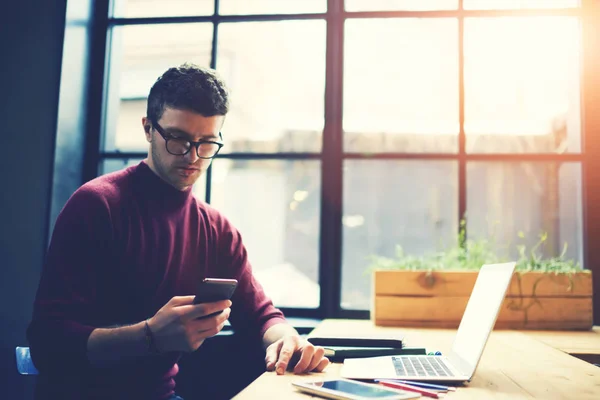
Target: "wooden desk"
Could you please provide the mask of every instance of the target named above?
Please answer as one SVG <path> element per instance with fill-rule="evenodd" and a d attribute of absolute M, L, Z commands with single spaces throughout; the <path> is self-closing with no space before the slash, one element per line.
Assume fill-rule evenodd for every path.
<path fill-rule="evenodd" d="M 533 398 L 550 399 L 600 399 L 600 368 L 567 354 L 563 350 L 582 349 L 600 354 L 600 330 L 589 332 L 559 332 L 554 334 L 550 332 L 493 331 L 491 335 L 474 377 L 471 382 L 444 397 L 452 400 L 473 399 L 529 399 Z M 449 352 L 456 330 L 376 327 L 371 321 L 359 320 L 325 320 L 312 332 L 311 336 L 367 335 L 374 336 L 403 335 L 407 346 L 424 346 L 430 351 Z M 331 364 L 324 373 L 315 373 L 301 376 L 290 373 L 280 376 L 270 372 L 265 373 L 234 398 L 237 400 L 262 399 L 305 399 L 313 397 L 296 391 L 291 385 L 292 381 L 339 377 L 341 364 Z"/>
<path fill-rule="evenodd" d="M 531 331 L 523 332 L 530 336 L 550 346 L 591 363 L 600 364 L 600 326 L 595 326 L 592 330 L 588 331 L 571 332 L 567 331 L 554 332 L 550 331 Z"/>

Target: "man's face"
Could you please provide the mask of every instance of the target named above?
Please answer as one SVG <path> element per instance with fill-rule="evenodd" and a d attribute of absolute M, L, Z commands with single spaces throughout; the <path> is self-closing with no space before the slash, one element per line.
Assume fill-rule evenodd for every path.
<path fill-rule="evenodd" d="M 199 158 L 194 145 L 186 155 L 173 155 L 168 152 L 165 145 L 165 140 L 156 130 L 145 116 L 142 121 L 150 147 L 147 162 L 150 168 L 162 179 L 179 190 L 185 190 L 194 184 L 204 171 L 209 167 L 212 160 Z M 187 139 L 191 141 L 207 140 L 212 141 L 220 141 L 219 133 L 224 121 L 225 116 L 216 116 L 208 117 L 189 111 L 169 108 L 165 108 L 161 118 L 157 122 L 168 136 Z"/>

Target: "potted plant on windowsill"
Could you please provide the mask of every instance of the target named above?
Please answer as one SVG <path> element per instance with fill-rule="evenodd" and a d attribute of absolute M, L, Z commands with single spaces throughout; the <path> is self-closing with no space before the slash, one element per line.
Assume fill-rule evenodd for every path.
<path fill-rule="evenodd" d="M 377 326 L 406 326 L 456 328 L 459 324 L 475 282 L 479 268 L 484 264 L 513 261 L 499 257 L 492 248 L 491 242 L 485 239 L 466 239 L 462 220 L 458 245 L 442 252 L 419 257 L 408 255 L 398 245 L 395 258 L 373 256 L 369 269 L 373 271 L 373 303 L 371 309 L 371 317 Z M 593 324 L 592 302 L 592 280 L 591 271 L 582 269 L 575 261 L 565 259 L 566 243 L 561 256 L 544 258 L 537 252 L 548 237 L 543 233 L 535 246 L 528 250 L 525 245 L 516 245 L 519 256 L 515 272 L 497 320 L 496 329 L 521 329 L 584 330 L 591 329 Z M 522 240 L 525 236 L 520 232 L 519 236 Z"/>

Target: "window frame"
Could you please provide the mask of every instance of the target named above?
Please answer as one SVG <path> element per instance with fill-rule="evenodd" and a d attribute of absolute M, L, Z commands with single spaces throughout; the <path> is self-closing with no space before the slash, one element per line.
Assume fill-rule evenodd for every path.
<path fill-rule="evenodd" d="M 600 102 L 600 2 L 593 0 L 582 0 L 580 7 L 567 9 L 465 10 L 460 0 L 456 10 L 431 11 L 382 11 L 348 12 L 344 10 L 343 0 L 327 0 L 327 11 L 323 13 L 256 15 L 219 15 L 219 0 L 215 0 L 215 14 L 202 16 L 122 18 L 110 18 L 112 3 L 101 1 L 94 2 L 94 22 L 91 34 L 90 87 L 88 94 L 88 112 L 83 177 L 84 182 L 99 176 L 99 167 L 103 160 L 116 159 L 145 158 L 146 152 L 127 152 L 103 151 L 102 144 L 106 130 L 108 111 L 118 99 L 108 99 L 111 61 L 110 44 L 111 29 L 116 26 L 150 24 L 204 22 L 213 24 L 213 32 L 210 67 L 218 67 L 217 52 L 219 25 L 229 23 L 256 21 L 326 20 L 326 45 L 324 126 L 321 153 L 235 153 L 219 154 L 217 158 L 257 160 L 321 160 L 321 188 L 319 258 L 320 305 L 317 309 L 281 308 L 288 316 L 312 318 L 369 318 L 369 310 L 348 310 L 341 307 L 343 186 L 343 164 L 346 159 L 404 160 L 455 160 L 458 164 L 458 217 L 465 215 L 467 208 L 466 174 L 467 164 L 472 161 L 524 162 L 528 161 L 571 162 L 581 163 L 583 178 L 583 266 L 593 271 L 593 291 L 600 293 L 600 247 L 593 246 L 594 240 L 600 240 L 600 207 L 593 206 L 600 203 L 600 116 L 597 112 Z M 582 148 L 580 153 L 556 154 L 475 154 L 466 152 L 464 58 L 464 20 L 471 17 L 512 17 L 517 16 L 574 16 L 580 18 L 582 29 L 582 72 L 581 77 Z M 344 22 L 353 18 L 456 18 L 458 22 L 458 40 L 459 62 L 458 70 L 460 131 L 458 137 L 458 153 L 380 153 L 373 155 L 344 152 L 343 127 L 343 106 Z M 206 179 L 206 201 L 210 203 L 212 168 L 208 169 Z M 600 296 L 594 296 L 594 321 L 600 322 Z"/>

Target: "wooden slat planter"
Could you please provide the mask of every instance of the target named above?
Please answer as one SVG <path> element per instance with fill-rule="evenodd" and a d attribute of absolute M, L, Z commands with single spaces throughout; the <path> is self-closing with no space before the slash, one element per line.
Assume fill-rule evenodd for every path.
<path fill-rule="evenodd" d="M 388 326 L 457 328 L 459 324 L 477 277 L 477 271 L 446 271 L 440 272 L 408 271 L 382 271 L 374 271 L 374 303 L 372 307 L 372 315 L 375 325 Z M 576 273 L 570 276 L 536 272 L 520 273 L 515 271 L 495 327 L 499 329 L 525 329 L 584 330 L 591 329 L 593 324 L 592 302 L 592 274 L 587 272 Z"/>

